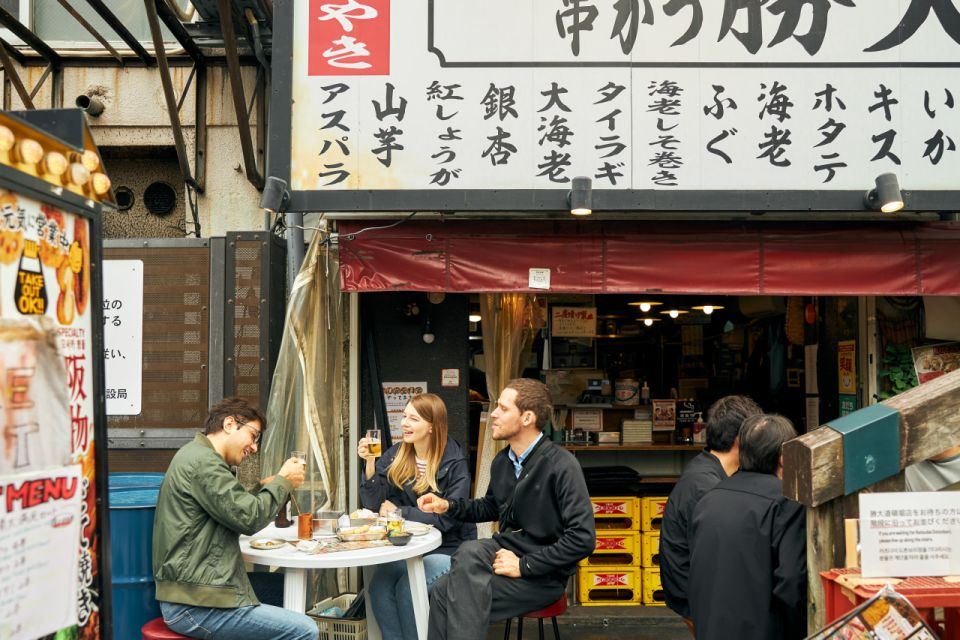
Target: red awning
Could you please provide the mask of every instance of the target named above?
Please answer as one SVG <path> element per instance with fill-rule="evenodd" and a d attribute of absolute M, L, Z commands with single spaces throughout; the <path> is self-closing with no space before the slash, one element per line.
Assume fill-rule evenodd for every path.
<path fill-rule="evenodd" d="M 708 293 L 738 295 L 960 295 L 960 222 L 937 222 L 912 225 L 888 224 L 865 226 L 819 224 L 815 226 L 725 223 L 577 222 L 526 221 L 412 222 L 350 236 L 370 224 L 356 221 L 340 221 L 341 286 L 344 291 L 363 292 L 401 290 L 467 292 L 496 291 L 527 291 L 530 268 L 550 268 L 552 292 L 583 293 Z"/>

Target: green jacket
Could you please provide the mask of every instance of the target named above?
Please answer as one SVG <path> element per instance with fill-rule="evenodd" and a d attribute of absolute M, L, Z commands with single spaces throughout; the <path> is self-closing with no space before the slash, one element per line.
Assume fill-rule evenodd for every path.
<path fill-rule="evenodd" d="M 230 608 L 259 604 L 247 577 L 239 546 L 239 534 L 251 535 L 263 528 L 273 519 L 293 487 L 288 480 L 279 476 L 263 487 L 259 487 L 252 493 L 245 490 L 205 435 L 199 432 L 193 441 L 182 447 L 173 458 L 160 488 L 153 530 L 153 566 L 157 600 L 205 607 Z"/>

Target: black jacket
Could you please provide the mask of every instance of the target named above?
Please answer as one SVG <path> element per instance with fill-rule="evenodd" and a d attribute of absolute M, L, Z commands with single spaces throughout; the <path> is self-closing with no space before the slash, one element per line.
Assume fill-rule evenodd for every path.
<path fill-rule="evenodd" d="M 717 457 L 708 451 L 703 451 L 686 465 L 681 476 L 669 496 L 664 512 L 661 528 L 659 552 L 662 584 L 667 606 L 683 617 L 690 618 L 690 612 L 687 594 L 690 560 L 689 531 L 695 506 L 704 495 L 727 477 L 722 465 Z"/>
<path fill-rule="evenodd" d="M 477 539 L 476 524 L 458 521 L 448 514 L 440 515 L 424 512 L 416 507 L 418 495 L 413 491 L 413 481 L 406 483 L 402 490 L 387 479 L 387 471 L 400 449 L 399 443 L 390 448 L 378 459 L 374 476 L 369 481 L 362 476 L 360 491 L 361 505 L 376 512 L 386 499 L 399 507 L 405 519 L 433 525 L 442 533 L 442 544 L 434 553 L 452 554 L 463 541 Z M 448 500 L 469 497 L 470 477 L 467 459 L 460 445 L 452 438 L 448 437 L 437 475 L 438 495 Z"/>
<path fill-rule="evenodd" d="M 783 496 L 781 482 L 776 476 L 742 471 L 722 482 L 700 500 L 694 511 L 691 532 L 691 558 L 688 594 L 697 640 L 792 640 L 806 637 L 807 582 L 805 536 L 805 512 L 801 505 Z"/>
<path fill-rule="evenodd" d="M 494 537 L 502 547 L 520 556 L 520 570 L 523 577 L 541 576 L 564 580 L 575 571 L 577 562 L 592 553 L 595 547 L 595 532 L 593 510 L 579 463 L 570 453 L 543 437 L 524 461 L 519 480 L 515 476 L 514 465 L 508 457 L 509 446 L 496 455 L 491 466 L 491 479 L 486 495 L 478 499 L 451 500 L 448 514 L 469 522 L 499 521 L 499 532 Z"/>

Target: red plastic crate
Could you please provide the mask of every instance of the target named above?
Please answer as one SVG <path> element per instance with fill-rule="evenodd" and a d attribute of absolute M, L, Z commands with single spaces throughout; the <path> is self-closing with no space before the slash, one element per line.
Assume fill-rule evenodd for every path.
<path fill-rule="evenodd" d="M 934 609 L 939 607 L 944 609 L 944 632 L 941 637 L 945 640 L 960 640 L 960 583 L 946 582 L 942 577 L 908 577 L 895 582 L 891 580 L 896 591 L 908 599 L 932 628 L 937 629 L 934 617 Z M 836 568 L 820 573 L 825 593 L 825 615 L 827 622 L 832 622 L 875 595 L 888 582 L 881 578 L 871 579 L 869 584 L 858 583 L 861 578 L 859 569 Z"/>

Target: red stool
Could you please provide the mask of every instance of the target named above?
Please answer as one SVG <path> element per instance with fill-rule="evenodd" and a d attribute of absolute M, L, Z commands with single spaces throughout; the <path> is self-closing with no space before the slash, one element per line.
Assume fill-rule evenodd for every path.
<path fill-rule="evenodd" d="M 539 628 L 539 640 L 544 640 L 544 618 L 551 618 L 555 639 L 560 640 L 557 617 L 566 612 L 567 608 L 567 597 L 564 593 L 557 601 L 550 605 L 537 611 L 529 612 L 517 617 L 518 624 L 517 631 L 517 640 L 522 640 L 523 618 L 533 618 L 537 619 Z M 512 618 L 507 620 L 504 636 L 504 640 L 509 640 L 512 622 Z"/>
<path fill-rule="evenodd" d="M 142 640 L 189 640 L 189 638 L 172 631 L 166 626 L 162 617 L 158 617 L 148 622 L 141 628 Z"/>

